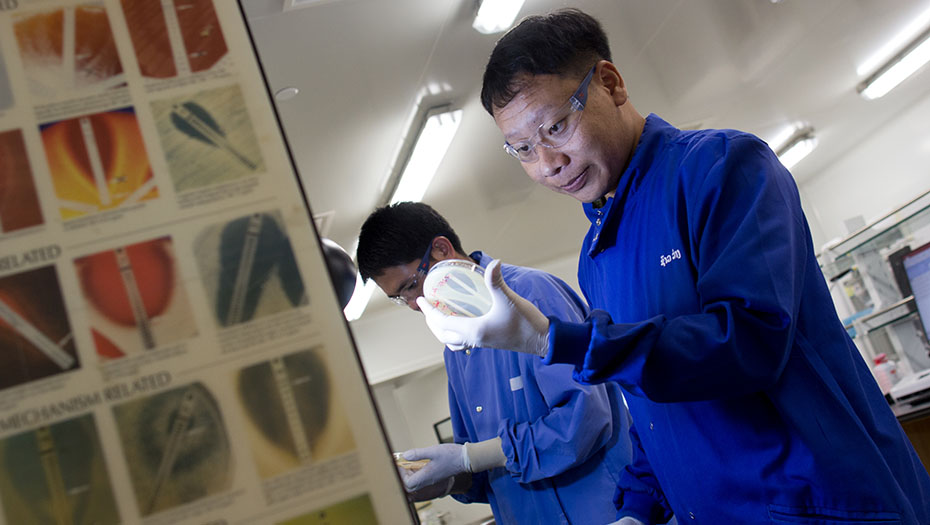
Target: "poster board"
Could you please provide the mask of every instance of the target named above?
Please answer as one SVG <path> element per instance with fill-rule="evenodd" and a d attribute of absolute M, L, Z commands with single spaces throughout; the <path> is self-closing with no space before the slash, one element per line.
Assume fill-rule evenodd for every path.
<path fill-rule="evenodd" d="M 256 61 L 238 4 L 231 0 L 0 0 L 0 524 L 235 523 L 338 524 L 412 522 L 348 329 L 332 287 L 312 222 Z"/>

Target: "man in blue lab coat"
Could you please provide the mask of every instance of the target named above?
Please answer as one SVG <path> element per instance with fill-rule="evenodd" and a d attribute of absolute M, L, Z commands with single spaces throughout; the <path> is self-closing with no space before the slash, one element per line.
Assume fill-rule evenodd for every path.
<path fill-rule="evenodd" d="M 454 442 L 405 452 L 407 460 L 431 459 L 425 467 L 413 474 L 402 470 L 412 500 L 426 500 L 452 493 L 460 502 L 489 502 L 499 524 L 538 524 L 547 523 L 602 524 L 614 521 L 615 509 L 611 502 L 621 472 L 631 458 L 628 414 L 616 383 L 586 386 L 574 382 L 570 365 L 545 366 L 538 357 L 491 349 L 474 348 L 461 352 L 444 351 Z M 493 260 L 478 250 L 466 256 L 459 239 L 446 220 L 427 204 L 406 202 L 379 208 L 368 217 L 359 234 L 358 266 L 363 279 L 373 279 L 394 302 L 418 311 L 415 299 L 421 295 L 426 270 L 441 260 L 459 259 L 485 266 Z M 561 279 L 534 269 L 503 265 L 502 270 L 512 288 L 543 311 L 562 318 L 582 322 L 588 310 L 580 298 Z"/>
<path fill-rule="evenodd" d="M 612 60 L 606 37 L 596 19 L 574 9 L 526 19 L 498 41 L 485 71 L 482 102 L 505 136 L 505 146 L 534 181 L 580 201 L 591 223 L 579 259 L 579 282 L 593 310 L 583 323 L 546 314 L 512 293 L 493 262 L 487 273 L 495 304 L 487 315 L 473 319 L 449 318 L 421 303 L 431 330 L 448 345 L 502 348 L 543 356 L 543 362 L 573 364 L 575 378 L 584 385 L 617 380 L 625 391 L 633 419 L 634 461 L 622 476 L 617 504 L 621 523 L 662 523 L 673 510 L 683 524 L 788 523 L 875 523 L 925 525 L 930 523 L 930 478 L 883 397 L 865 363 L 839 321 L 815 256 L 794 180 L 767 145 L 753 135 L 733 130 L 681 131 L 654 115 L 643 118 L 633 107 L 624 81 Z M 647 483 L 660 497 L 643 498 L 622 488 Z"/>

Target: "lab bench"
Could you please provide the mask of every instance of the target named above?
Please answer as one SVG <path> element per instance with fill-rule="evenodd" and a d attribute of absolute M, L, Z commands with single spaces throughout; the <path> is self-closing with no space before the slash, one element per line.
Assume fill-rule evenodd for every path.
<path fill-rule="evenodd" d="M 909 404 L 892 404 L 891 408 L 915 449 L 925 468 L 930 472 L 930 397 L 915 405 Z"/>

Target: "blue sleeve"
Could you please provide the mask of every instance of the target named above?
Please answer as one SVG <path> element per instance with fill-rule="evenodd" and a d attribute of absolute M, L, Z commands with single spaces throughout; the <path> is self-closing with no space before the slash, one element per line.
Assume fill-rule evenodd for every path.
<path fill-rule="evenodd" d="M 490 489 L 486 473 L 472 474 L 472 484 L 467 492 L 460 494 L 452 494 L 453 498 L 463 503 L 490 503 L 486 492 Z M 458 407 L 455 393 L 450 384 L 448 388 L 448 395 L 450 410 L 450 417 L 453 429 L 454 442 L 461 444 L 468 441 L 468 437 L 464 422 Z"/>
<path fill-rule="evenodd" d="M 625 516 L 631 516 L 644 523 L 666 523 L 672 516 L 672 512 L 665 496 L 654 474 L 642 447 L 635 426 L 631 425 L 629 432 L 632 444 L 633 458 L 621 474 L 615 495 L 614 502 L 618 510 L 618 517 Z"/>
<path fill-rule="evenodd" d="M 687 190 L 687 218 L 691 257 L 701 309 L 699 313 L 669 317 L 660 315 L 635 324 L 614 324 L 606 312 L 594 311 L 585 323 L 565 322 L 550 316 L 550 351 L 544 361 L 574 364 L 576 379 L 589 384 L 614 379 L 632 393 L 660 402 L 695 401 L 742 395 L 767 389 L 777 381 L 789 356 L 801 294 L 809 256 L 806 228 L 794 180 L 764 143 L 746 134 L 729 139 L 726 153 L 714 156 L 702 180 Z"/>
<path fill-rule="evenodd" d="M 552 477 L 583 464 L 612 438 L 615 424 L 620 427 L 621 422 L 614 422 L 607 390 L 603 385 L 587 386 L 577 384 L 572 378 L 572 368 L 568 366 L 545 366 L 540 359 L 530 355 L 536 383 L 550 410 L 547 414 L 533 421 L 516 423 L 511 417 L 501 420 L 499 435 L 502 439 L 502 448 L 507 460 L 506 469 L 522 484 Z"/>
<path fill-rule="evenodd" d="M 607 443 L 615 432 L 614 425 L 621 429 L 624 423 L 612 421 L 611 403 L 605 386 L 583 386 L 572 380 L 572 366 L 545 366 L 540 359 L 533 356 L 524 356 L 531 379 L 536 384 L 525 387 L 537 389 L 549 410 L 546 414 L 532 421 L 515 422 L 513 418 L 502 419 L 498 433 L 502 439 L 502 447 L 507 460 L 506 469 L 520 482 L 527 483 L 555 476 L 582 464 Z M 585 304 L 564 282 L 551 275 L 526 269 L 520 269 L 511 279 L 514 290 L 537 306 L 544 313 L 565 319 L 582 320 L 587 312 Z"/>

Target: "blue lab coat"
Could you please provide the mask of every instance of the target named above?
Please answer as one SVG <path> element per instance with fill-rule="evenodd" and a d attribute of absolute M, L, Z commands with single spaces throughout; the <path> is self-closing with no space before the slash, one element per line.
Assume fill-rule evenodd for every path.
<path fill-rule="evenodd" d="M 616 383 L 585 387 L 572 379 L 572 367 L 567 365 L 544 366 L 539 357 L 500 350 L 477 348 L 466 351 L 445 351 L 449 401 L 455 441 L 459 443 L 483 441 L 500 436 L 507 466 L 473 475 L 473 485 L 468 493 L 454 496 L 461 502 L 489 502 L 499 524 L 602 524 L 612 522 L 616 514 L 613 498 L 620 474 L 631 458 L 628 414 Z M 545 313 L 578 321 L 584 320 L 587 310 L 581 299 L 561 279 L 537 270 L 502 264 L 503 277 L 514 291 L 532 302 Z M 484 267 L 493 260 L 479 251 L 470 255 Z"/>
<path fill-rule="evenodd" d="M 625 473 L 619 487 L 645 482 L 664 495 L 682 524 L 829 523 L 930 524 L 930 478 L 883 397 L 866 364 L 839 321 L 815 254 L 795 182 L 764 142 L 749 134 L 731 130 L 680 131 L 651 114 L 628 167 L 621 176 L 615 197 L 601 207 L 583 206 L 592 223 L 580 254 L 579 281 L 593 311 L 583 324 L 551 318 L 549 363 L 573 363 L 577 380 L 588 385 L 614 379 L 624 388 L 635 426 L 633 450 L 644 450 Z M 622 511 L 646 520 L 661 521 L 669 509 L 631 493 L 617 498 Z"/>

